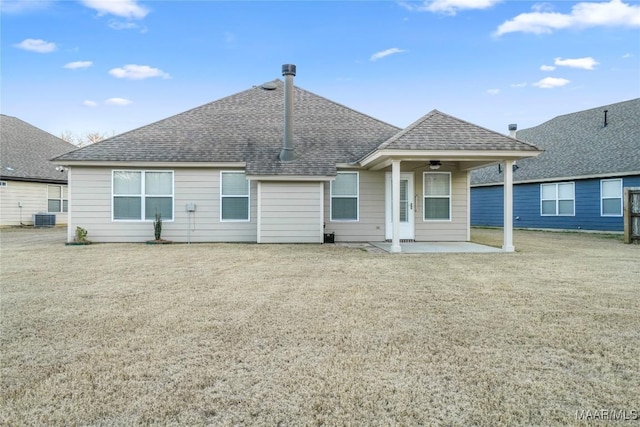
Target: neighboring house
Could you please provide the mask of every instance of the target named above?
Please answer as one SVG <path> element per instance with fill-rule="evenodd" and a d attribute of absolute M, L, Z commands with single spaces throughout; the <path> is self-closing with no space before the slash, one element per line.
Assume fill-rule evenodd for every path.
<path fill-rule="evenodd" d="M 58 157 L 55 162 L 70 168 L 70 223 L 68 239 L 72 240 L 76 225 L 87 229 L 93 242 L 144 242 L 153 236 L 152 222 L 156 213 L 163 215 L 163 238 L 183 242 L 323 243 L 324 234 L 335 233 L 335 241 L 392 241 L 391 251 L 399 252 L 402 240 L 431 241 L 469 241 L 469 170 L 502 161 L 510 165 L 514 160 L 539 154 L 538 148 L 434 110 L 403 130 L 292 85 L 296 66 L 284 65 L 284 82 L 278 79 Z M 510 234 L 505 233 L 505 251 L 514 250 Z"/>
<path fill-rule="evenodd" d="M 545 151 L 539 157 L 518 161 L 514 174 L 514 226 L 522 228 L 615 231 L 623 231 L 623 187 L 640 187 L 640 98 L 556 117 L 538 126 L 517 132 L 517 138 L 534 144 Z M 471 206 L 471 224 L 479 226 L 502 226 L 502 169 L 493 166 L 474 171 L 472 175 Z"/>
<path fill-rule="evenodd" d="M 65 169 L 51 162 L 50 159 L 77 148 L 73 145 L 17 118 L 0 115 L 0 144 L 1 148 L 0 167 L 0 226 L 33 225 L 33 214 L 46 213 L 55 215 L 55 225 L 63 225 L 67 224 L 67 173 Z"/>

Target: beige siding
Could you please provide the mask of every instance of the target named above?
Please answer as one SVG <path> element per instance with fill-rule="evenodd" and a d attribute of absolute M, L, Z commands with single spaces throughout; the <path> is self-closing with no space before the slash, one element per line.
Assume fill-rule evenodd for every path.
<path fill-rule="evenodd" d="M 48 206 L 48 184 L 44 183 L 39 183 L 15 181 L 6 181 L 8 186 L 0 187 L 0 226 L 9 226 L 33 225 L 32 215 L 36 213 L 47 212 Z M 67 225 L 67 213 L 55 213 L 56 217 L 56 225 Z M 22 202 L 22 209 L 18 206 Z"/>
<path fill-rule="evenodd" d="M 176 242 L 187 242 L 189 233 L 191 242 L 256 242 L 256 184 L 251 182 L 250 197 L 250 221 L 236 222 L 220 222 L 220 169 L 188 168 L 178 169 L 161 169 L 174 171 L 174 221 L 163 221 L 162 238 Z M 70 187 L 70 199 L 71 221 L 69 235 L 71 239 L 76 226 L 81 226 L 89 231 L 88 239 L 95 242 L 142 242 L 153 239 L 153 221 L 112 221 L 112 168 L 88 168 L 74 167 L 71 172 Z M 189 217 L 186 211 L 186 203 L 196 203 L 196 212 Z"/>
<path fill-rule="evenodd" d="M 325 233 L 335 232 L 335 238 L 337 242 L 384 241 L 385 221 L 385 173 L 381 171 L 359 171 L 359 221 L 331 221 L 330 183 L 325 184 Z"/>
<path fill-rule="evenodd" d="M 385 174 L 388 170 L 380 171 L 359 171 L 359 221 L 330 221 L 330 184 L 325 185 L 325 233 L 335 232 L 335 241 L 385 241 Z M 414 189 L 416 204 L 414 223 L 416 241 L 466 241 L 468 237 L 468 217 L 467 173 L 453 168 L 442 168 L 438 172 L 452 172 L 452 221 L 423 221 L 423 173 L 429 168 L 414 169 L 414 165 L 410 165 L 414 173 Z M 412 171 L 403 169 L 402 173 Z"/>
<path fill-rule="evenodd" d="M 260 212 L 259 227 L 260 235 L 258 241 L 262 243 L 322 243 L 323 239 L 322 220 L 322 192 L 323 184 L 318 182 L 275 182 L 264 181 L 259 183 L 259 208 Z"/>
<path fill-rule="evenodd" d="M 417 198 L 415 224 L 415 241 L 468 241 L 468 196 L 467 175 L 466 171 L 459 171 L 456 169 L 448 169 L 444 167 L 436 172 L 451 172 L 451 188 L 452 192 L 451 205 L 451 221 L 424 221 L 423 216 L 424 197 L 423 196 L 423 172 L 429 172 L 429 169 L 420 169 L 415 171 L 415 191 Z"/>

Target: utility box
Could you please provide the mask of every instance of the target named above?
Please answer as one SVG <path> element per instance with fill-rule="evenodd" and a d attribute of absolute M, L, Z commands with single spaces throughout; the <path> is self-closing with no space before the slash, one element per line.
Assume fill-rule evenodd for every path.
<path fill-rule="evenodd" d="M 34 227 L 54 227 L 56 223 L 56 218 L 55 214 L 43 213 L 37 213 L 32 215 Z"/>

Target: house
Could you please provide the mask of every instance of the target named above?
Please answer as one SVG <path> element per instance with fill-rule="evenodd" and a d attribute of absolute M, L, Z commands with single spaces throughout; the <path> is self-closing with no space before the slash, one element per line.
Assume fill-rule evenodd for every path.
<path fill-rule="evenodd" d="M 623 187 L 640 187 L 640 98 L 559 116 L 537 126 L 517 132 L 517 139 L 535 144 L 545 151 L 537 157 L 518 160 L 514 172 L 513 205 L 514 225 L 521 228 L 580 230 L 592 230 L 614 232 L 623 232 Z M 503 169 L 493 166 L 473 171 L 472 176 L 471 203 L 471 224 L 479 226 L 502 226 L 501 208 L 502 178 Z"/>
<path fill-rule="evenodd" d="M 469 241 L 469 170 L 501 161 L 510 166 L 514 160 L 540 154 L 536 147 L 434 110 L 403 130 L 351 109 L 293 85 L 295 65 L 283 65 L 284 81 L 278 79 L 58 157 L 55 162 L 70 169 L 70 223 L 68 239 L 72 239 L 75 226 L 87 228 L 93 242 L 143 242 L 153 236 L 151 223 L 158 212 L 163 218 L 163 239 L 188 242 L 322 243 L 325 234 L 333 234 L 336 241 L 392 241 L 391 251 L 401 252 L 401 241 Z M 513 250 L 512 237 L 505 232 L 505 250 Z"/>
<path fill-rule="evenodd" d="M 33 225 L 34 214 L 46 213 L 45 222 L 50 225 L 55 220 L 55 225 L 63 225 L 67 223 L 67 170 L 52 163 L 50 159 L 77 148 L 73 145 L 15 117 L 0 115 L 0 126 L 1 153 L 0 162 L 0 226 Z"/>

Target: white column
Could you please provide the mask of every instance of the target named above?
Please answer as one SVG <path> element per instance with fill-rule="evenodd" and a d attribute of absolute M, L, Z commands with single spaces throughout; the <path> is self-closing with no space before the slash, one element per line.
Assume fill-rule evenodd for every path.
<path fill-rule="evenodd" d="M 400 160 L 392 160 L 392 214 L 393 218 L 392 233 L 392 244 L 389 252 L 396 253 L 401 252 L 400 240 L 399 236 L 400 230 Z"/>
<path fill-rule="evenodd" d="M 504 163 L 504 205 L 503 246 L 502 248 L 504 252 L 514 252 L 515 248 L 513 244 L 513 160 L 506 160 Z"/>

